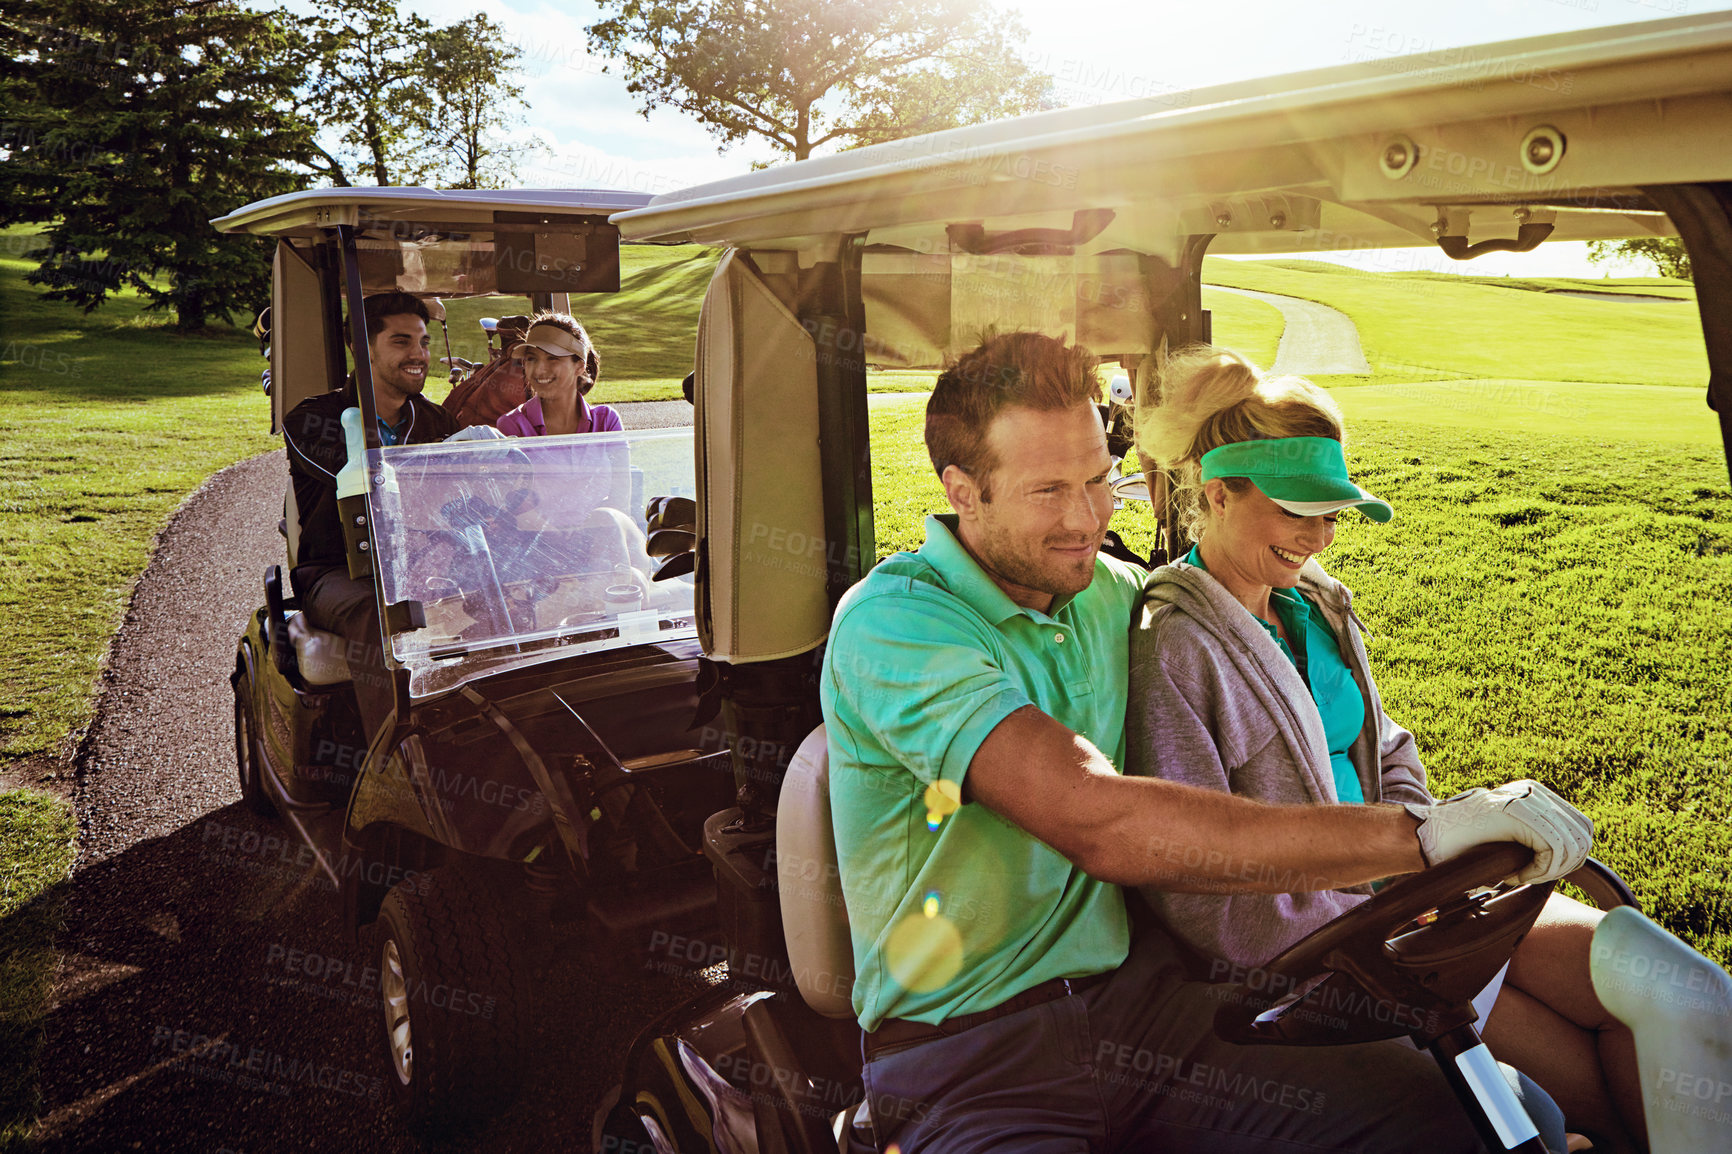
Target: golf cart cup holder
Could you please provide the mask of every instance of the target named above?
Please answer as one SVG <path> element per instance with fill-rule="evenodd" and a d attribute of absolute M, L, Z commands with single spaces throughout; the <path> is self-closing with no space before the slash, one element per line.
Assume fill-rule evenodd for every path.
<path fill-rule="evenodd" d="M 1410 1037 L 1419 1047 L 1477 1018 L 1471 1000 L 1495 977 L 1534 922 L 1554 887 L 1551 883 L 1505 888 L 1500 883 L 1531 861 L 1531 849 L 1515 843 L 1495 843 L 1476 848 L 1442 864 L 1396 881 L 1367 901 L 1310 934 L 1236 984 L 1221 986 L 1214 1030 L 1221 1039 L 1238 1044 L 1334 1045 Z"/>

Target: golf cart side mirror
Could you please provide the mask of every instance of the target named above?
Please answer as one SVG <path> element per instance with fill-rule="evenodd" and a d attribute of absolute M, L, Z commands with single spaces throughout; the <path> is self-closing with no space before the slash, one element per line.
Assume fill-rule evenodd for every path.
<path fill-rule="evenodd" d="M 695 404 L 695 372 L 687 374 L 682 382 L 682 392 L 688 403 Z"/>

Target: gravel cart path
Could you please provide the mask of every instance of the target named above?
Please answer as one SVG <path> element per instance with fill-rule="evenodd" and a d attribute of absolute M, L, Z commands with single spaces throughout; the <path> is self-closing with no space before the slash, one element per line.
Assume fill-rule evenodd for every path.
<path fill-rule="evenodd" d="M 1274 373 L 1306 375 L 1346 374 L 1368 374 L 1372 371 L 1365 357 L 1354 322 L 1340 311 L 1319 303 L 1283 295 L 1211 285 L 1212 290 L 1258 299 L 1272 305 L 1282 313 L 1285 325 L 1274 364 L 1268 368 Z"/>
<path fill-rule="evenodd" d="M 77 758 L 74 800 L 80 824 L 80 852 L 67 901 L 60 978 L 42 1059 L 42 1145 L 45 1150 L 394 1151 L 420 1148 L 398 1123 L 390 1102 L 376 994 L 363 979 L 368 957 L 344 941 L 336 900 L 281 824 L 256 818 L 240 804 L 234 765 L 230 675 L 239 632 L 262 598 L 261 574 L 284 557 L 277 528 L 287 471 L 281 452 L 255 457 L 217 473 L 185 502 L 163 531 L 109 654 L 94 721 Z M 553 966 L 525 1089 L 507 1114 L 480 1133 L 454 1136 L 446 1148 L 497 1151 L 587 1150 L 594 1107 L 616 1079 L 628 1043 L 644 1024 L 700 988 L 694 977 L 631 973 L 605 981 L 571 959 Z M 689 405 L 621 406 L 627 427 L 690 422 Z"/>

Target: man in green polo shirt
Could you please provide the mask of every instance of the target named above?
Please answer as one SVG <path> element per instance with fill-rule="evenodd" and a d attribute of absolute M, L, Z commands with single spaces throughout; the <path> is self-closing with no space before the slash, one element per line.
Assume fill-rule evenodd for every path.
<path fill-rule="evenodd" d="M 926 441 L 953 513 L 927 519 L 925 546 L 887 559 L 844 597 L 836 612 L 820 685 L 829 742 L 832 815 L 856 963 L 854 1007 L 867 1036 L 865 1077 L 880 1149 L 920 1150 L 1406 1150 L 1422 1126 L 1427 1150 L 1481 1150 L 1472 1128 L 1430 1057 L 1392 1043 L 1313 1050 L 1233 1047 L 1212 1038 L 1213 1004 L 1186 978 L 1170 938 L 1128 917 L 1121 885 L 1163 885 L 1177 890 L 1256 891 L 1273 883 L 1234 876 L 1227 863 L 1258 859 L 1261 879 L 1305 877 L 1328 889 L 1408 872 L 1486 841 L 1520 840 L 1534 846 L 1541 873 L 1554 877 L 1578 865 L 1587 843 L 1553 831 L 1568 815 L 1525 819 L 1502 805 L 1442 803 L 1443 820 L 1391 806 L 1274 807 L 1150 778 L 1121 777 L 1129 625 L 1142 583 L 1140 570 L 1098 554 L 1112 508 L 1094 357 L 1036 333 L 996 336 L 945 370 L 927 407 Z M 1175 845 L 1223 852 L 1173 853 Z"/>

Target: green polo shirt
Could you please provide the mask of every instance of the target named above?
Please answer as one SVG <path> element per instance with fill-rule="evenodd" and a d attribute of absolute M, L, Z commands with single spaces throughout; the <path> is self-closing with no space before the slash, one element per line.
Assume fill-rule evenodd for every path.
<path fill-rule="evenodd" d="M 1060 854 L 978 803 L 932 807 L 939 781 L 956 797 L 982 740 L 1012 712 L 1031 703 L 1082 736 L 1122 767 L 1129 627 L 1144 575 L 1131 565 L 1100 555 L 1091 585 L 1043 613 L 1017 606 L 979 567 L 954 536 L 954 517 L 928 517 L 923 548 L 887 558 L 844 597 L 835 614 L 819 690 L 829 737 L 831 807 L 855 961 L 854 1010 L 867 1031 L 889 1017 L 933 1022 L 986 1009 L 1049 978 L 1086 976 L 1118 967 L 1128 952 L 1128 927 L 1120 888 L 1086 876 Z"/>
<path fill-rule="evenodd" d="M 1338 801 L 1343 804 L 1364 803 L 1363 787 L 1348 752 L 1365 726 L 1365 699 L 1341 655 L 1338 640 L 1306 598 L 1295 590 L 1272 588 L 1270 600 L 1289 636 L 1299 642 L 1295 652 L 1272 625 L 1258 617 L 1257 622 L 1293 664 L 1310 690 L 1324 728 Z M 1184 561 L 1207 571 L 1196 545 Z"/>

